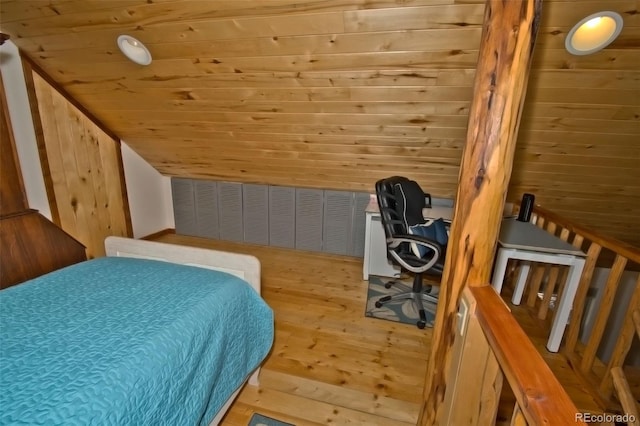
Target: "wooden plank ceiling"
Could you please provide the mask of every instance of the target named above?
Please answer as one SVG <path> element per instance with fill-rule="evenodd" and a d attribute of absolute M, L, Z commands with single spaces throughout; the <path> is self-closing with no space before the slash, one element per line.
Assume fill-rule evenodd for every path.
<path fill-rule="evenodd" d="M 107 0 L 2 0 L 0 27 L 38 66 L 104 124 L 165 175 L 311 187 L 373 191 L 374 180 L 394 173 L 413 177 L 436 196 L 454 197 L 485 7 L 481 0 L 254 0 Z M 532 192 L 543 206 L 615 237 L 640 246 L 640 8 L 638 0 L 545 0 L 543 13 L 508 198 L 517 201 L 523 192 Z M 625 26 L 619 38 L 605 50 L 589 56 L 573 56 L 564 49 L 565 35 L 578 20 L 601 9 L 621 13 Z M 121 55 L 115 43 L 119 34 L 131 34 L 147 44 L 155 60 L 147 67 L 138 66 Z"/>

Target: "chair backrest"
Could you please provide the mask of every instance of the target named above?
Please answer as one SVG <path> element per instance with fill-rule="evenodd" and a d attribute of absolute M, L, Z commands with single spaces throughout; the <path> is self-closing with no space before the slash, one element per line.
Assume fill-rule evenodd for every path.
<path fill-rule="evenodd" d="M 376 194 L 383 225 L 387 239 L 397 235 L 407 235 L 409 227 L 424 222 L 422 210 L 425 205 L 425 195 L 423 191 L 415 181 L 399 176 L 394 176 L 377 181 L 376 184 Z"/>
<path fill-rule="evenodd" d="M 404 221 L 405 228 L 424 223 L 423 209 L 425 206 L 425 199 L 426 195 L 416 181 L 408 180 L 400 180 L 394 183 L 394 193 L 397 201 L 396 206 L 398 214 Z"/>
<path fill-rule="evenodd" d="M 441 247 L 441 243 L 436 240 L 432 241 L 437 246 L 431 246 L 430 254 L 416 255 L 410 246 L 416 244 L 415 237 L 409 230 L 411 226 L 424 223 L 423 209 L 426 205 L 427 196 L 416 182 L 400 176 L 395 176 L 376 181 L 376 194 L 387 244 L 387 257 L 393 262 L 414 273 L 427 273 L 439 276 L 443 270 L 446 247 Z M 424 241 L 425 235 L 421 235 Z"/>
<path fill-rule="evenodd" d="M 395 176 L 389 178 L 383 179 L 376 182 L 376 194 L 384 230 L 387 239 L 391 238 L 396 235 L 406 234 L 407 232 L 404 222 L 398 214 L 394 184 L 407 179 L 399 176 Z"/>

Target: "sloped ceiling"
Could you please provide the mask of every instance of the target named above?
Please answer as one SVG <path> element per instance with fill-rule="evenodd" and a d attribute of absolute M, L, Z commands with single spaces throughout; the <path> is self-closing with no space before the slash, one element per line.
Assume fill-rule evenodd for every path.
<path fill-rule="evenodd" d="M 414 178 L 435 195 L 455 197 L 460 156 L 464 140 L 485 2 L 472 0 L 266 0 L 262 1 L 138 0 L 3 0 L 0 6 L 0 28 L 54 81 L 163 174 L 269 184 L 373 191 L 375 179 L 397 173 Z M 546 0 L 517 148 L 509 198 L 516 201 L 524 191 L 536 194 L 536 201 L 558 213 L 640 246 L 640 21 L 638 0 Z M 573 56 L 564 50 L 564 39 L 571 26 L 584 17 L 599 10 L 615 10 L 623 16 L 625 26 L 619 38 L 604 51 L 588 56 Z M 119 53 L 115 40 L 119 34 L 131 34 L 147 44 L 155 60 L 146 68 L 130 62 Z"/>

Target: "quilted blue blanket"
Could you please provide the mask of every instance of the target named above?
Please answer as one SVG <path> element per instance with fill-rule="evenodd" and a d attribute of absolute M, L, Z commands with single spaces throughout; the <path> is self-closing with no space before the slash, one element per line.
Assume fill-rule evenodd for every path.
<path fill-rule="evenodd" d="M 273 342 L 273 312 L 246 282 L 229 274 L 157 261 L 123 258 L 99 258 L 63 269 L 0 292 L 0 424 L 5 425 L 104 425 L 186 425 L 207 424 L 229 397 L 266 356 Z"/>

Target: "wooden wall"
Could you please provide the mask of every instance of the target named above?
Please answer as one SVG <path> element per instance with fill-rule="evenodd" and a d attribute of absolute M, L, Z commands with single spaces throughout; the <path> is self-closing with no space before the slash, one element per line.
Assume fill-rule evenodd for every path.
<path fill-rule="evenodd" d="M 54 221 L 64 230 L 79 241 L 86 247 L 87 258 L 105 256 L 104 240 L 108 235 L 131 236 L 131 228 L 120 154 L 119 142 L 101 129 L 35 71 L 31 71 L 27 78 L 32 89 L 31 97 L 43 170 Z"/>
<path fill-rule="evenodd" d="M 86 259 L 85 247 L 35 210 L 29 208 L 16 149 L 11 120 L 5 96 L 3 81 L 0 74 L 0 290 Z"/>
<path fill-rule="evenodd" d="M 307 0 L 224 0 L 207 2 L 192 0 L 121 0 L 105 2 L 94 0 L 3 0 L 1 25 L 17 45 L 58 83 L 164 175 L 323 188 L 373 191 L 375 179 L 399 173 L 416 179 L 436 196 L 454 197 L 476 65 L 484 5 L 482 0 Z M 523 192 L 533 192 L 541 205 L 621 239 L 640 246 L 640 143 L 640 8 L 637 0 L 545 0 L 509 194 L 510 200 L 518 200 Z M 606 50 L 586 57 L 571 56 L 564 48 L 564 37 L 578 20 L 598 10 L 614 10 L 623 15 L 625 26 L 619 38 Z M 116 47 L 116 37 L 124 32 L 138 37 L 150 48 L 155 61 L 146 68 L 125 60 Z"/>

